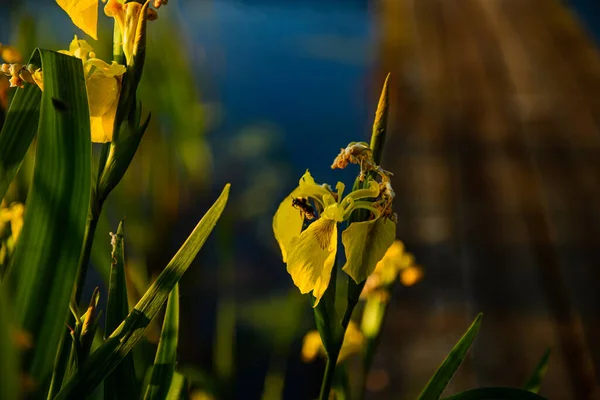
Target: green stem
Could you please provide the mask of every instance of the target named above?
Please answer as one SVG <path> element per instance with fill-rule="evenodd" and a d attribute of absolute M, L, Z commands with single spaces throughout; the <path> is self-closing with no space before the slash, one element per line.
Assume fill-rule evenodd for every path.
<path fill-rule="evenodd" d="M 324 377 L 322 382 L 320 394 L 319 399 L 322 400 L 328 400 L 335 372 L 335 368 L 339 354 L 339 348 L 336 352 L 329 355 L 326 363 L 326 367 Z"/>
<path fill-rule="evenodd" d="M 101 207 L 100 205 L 96 212 L 92 211 L 90 216 L 87 221 L 84 236 L 84 244 L 78 267 L 75 291 L 75 304 L 78 305 L 81 299 L 83 288 L 87 274 L 95 233 L 99 218 Z"/>
<path fill-rule="evenodd" d="M 340 351 L 343 344 L 346 331 L 350 322 L 353 311 L 358 302 L 358 298 L 356 301 L 349 301 L 345 313 L 341 322 L 342 327 L 338 341 L 334 349 L 328 354 L 325 372 L 321 387 L 320 400 L 328 400 L 333 380 L 335 374 L 335 370 Z"/>

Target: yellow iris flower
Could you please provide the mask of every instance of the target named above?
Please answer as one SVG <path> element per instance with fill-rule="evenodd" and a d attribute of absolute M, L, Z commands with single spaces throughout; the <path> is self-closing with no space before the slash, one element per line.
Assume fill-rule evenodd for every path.
<path fill-rule="evenodd" d="M 302 232 L 303 218 L 299 211 L 293 207 L 290 196 L 281 203 L 273 219 L 273 228 L 275 237 L 279 244 L 287 270 L 296 285 L 303 294 L 311 292 L 315 298 L 315 308 L 328 287 L 337 252 L 338 242 L 338 224 L 348 219 L 353 211 L 360 208 L 369 210 L 376 216 L 373 220 L 351 224 L 349 228 L 341 235 L 346 253 L 346 264 L 342 269 L 356 281 L 361 283 L 373 270 L 393 241 L 395 234 L 395 224 L 386 218 L 380 218 L 381 213 L 371 202 L 363 199 L 376 198 L 379 194 L 379 184 L 371 180 L 368 188 L 356 190 L 342 199 L 344 184 L 340 182 L 336 185 L 337 194 L 322 185 L 318 185 L 307 170 L 299 182 L 299 186 L 289 195 L 293 198 L 301 197 L 313 200 L 320 211 L 319 218 Z"/>
<path fill-rule="evenodd" d="M 102 60 L 95 57 L 92 47 L 85 40 L 80 40 L 75 36 L 69 47 L 69 50 L 63 50 L 59 52 L 73 56 L 82 60 L 84 67 L 84 73 L 86 84 L 90 112 L 91 134 L 92 142 L 104 143 L 112 141 L 114 121 L 117 109 L 122 80 L 122 75 L 126 72 L 126 67 L 113 61 L 109 64 Z"/>
<path fill-rule="evenodd" d="M 95 58 L 92 47 L 84 40 L 79 40 L 76 35 L 69 46 L 69 50 L 62 50 L 58 52 L 82 59 L 89 107 L 92 142 L 103 143 L 111 141 L 113 136 L 113 127 L 121 88 L 122 76 L 126 72 L 126 67 L 113 61 L 110 65 L 101 59 Z M 43 91 L 43 72 L 39 70 L 32 73 L 32 77 Z"/>

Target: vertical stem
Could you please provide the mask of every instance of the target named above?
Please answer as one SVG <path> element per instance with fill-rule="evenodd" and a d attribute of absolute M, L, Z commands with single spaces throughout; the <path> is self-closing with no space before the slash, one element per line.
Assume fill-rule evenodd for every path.
<path fill-rule="evenodd" d="M 328 400 L 335 372 L 335 366 L 337 362 L 337 359 L 339 355 L 339 348 L 337 351 L 329 355 L 326 363 L 326 367 L 324 377 L 322 383 L 319 399 L 322 400 Z"/>
<path fill-rule="evenodd" d="M 89 217 L 86 224 L 84 236 L 84 244 L 78 267 L 74 299 L 76 304 L 78 305 L 81 299 L 83 288 L 85 282 L 95 234 L 99 218 L 99 213 L 92 212 Z"/>

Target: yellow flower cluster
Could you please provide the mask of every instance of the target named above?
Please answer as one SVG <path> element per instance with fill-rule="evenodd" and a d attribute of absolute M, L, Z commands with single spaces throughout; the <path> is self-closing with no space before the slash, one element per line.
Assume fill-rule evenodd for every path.
<path fill-rule="evenodd" d="M 366 282 L 360 298 L 365 298 L 371 295 L 376 295 L 386 297 L 385 288 L 392 284 L 399 275 L 401 283 L 405 286 L 411 286 L 417 283 L 423 278 L 424 274 L 422 267 L 416 264 L 413 255 L 405 251 L 405 246 L 400 240 L 396 240 L 388 249 L 383 258 L 378 262 L 372 275 L 370 275 Z"/>

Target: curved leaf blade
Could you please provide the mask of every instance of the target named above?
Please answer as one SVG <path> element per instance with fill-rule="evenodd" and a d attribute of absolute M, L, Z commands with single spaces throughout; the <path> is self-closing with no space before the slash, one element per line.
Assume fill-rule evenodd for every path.
<path fill-rule="evenodd" d="M 524 389 L 533 393 L 538 393 L 541 386 L 542 381 L 545 375 L 548 368 L 551 351 L 549 347 L 543 355 L 537 365 L 532 375 L 525 384 L 523 388 Z"/>
<path fill-rule="evenodd" d="M 230 185 L 228 183 L 219 197 L 197 225 L 191 234 L 173 258 L 122 323 L 98 349 L 92 354 L 76 376 L 72 377 L 57 395 L 56 400 L 85 398 L 102 380 L 106 378 L 141 339 L 149 323 L 158 313 L 176 284 L 192 262 L 214 228 L 224 209 L 228 199 Z"/>
<path fill-rule="evenodd" d="M 3 282 L 10 288 L 14 299 L 14 315 L 21 328 L 31 335 L 34 345 L 32 350 L 25 355 L 24 368 L 38 384 L 43 384 L 49 377 L 60 338 L 65 329 L 65 323 L 81 250 L 90 197 L 91 153 L 90 124 L 86 90 L 81 60 L 69 56 L 46 50 L 35 50 L 39 55 L 44 73 L 44 90 L 41 97 L 38 138 L 33 179 L 27 200 L 24 224 L 7 277 Z"/>
<path fill-rule="evenodd" d="M 459 393 L 443 399 L 444 400 L 546 400 L 545 398 L 529 391 L 515 388 L 497 387 L 492 387 L 490 388 L 484 388 L 474 389 Z"/>
<path fill-rule="evenodd" d="M 435 400 L 439 399 L 445 389 L 456 371 L 466 356 L 474 340 L 478 333 L 481 324 L 482 314 L 480 313 L 466 332 L 439 367 L 431 379 L 418 398 L 418 400 Z"/>
<path fill-rule="evenodd" d="M 124 242 L 124 221 L 121 221 L 118 226 L 117 233 L 112 236 L 112 247 L 109 288 L 105 325 L 105 332 L 109 333 L 114 331 L 128 315 L 129 311 L 125 267 Z M 138 383 L 136 378 L 134 362 L 132 354 L 128 354 L 112 373 L 104 380 L 104 400 L 126 400 L 138 397 Z"/>
<path fill-rule="evenodd" d="M 174 378 L 175 367 L 177 358 L 178 335 L 179 327 L 179 287 L 177 283 L 169 296 L 168 300 L 161 334 L 149 384 L 144 398 L 148 400 L 166 399 Z"/>
<path fill-rule="evenodd" d="M 4 197 L 9 186 L 18 170 L 33 139 L 38 128 L 38 124 L 40 109 L 40 102 L 42 94 L 39 88 L 35 85 L 26 84 L 24 88 L 18 88 L 12 101 L 0 133 L 0 200 Z M 35 53 L 29 63 L 36 62 L 39 66 L 39 58 Z"/>

